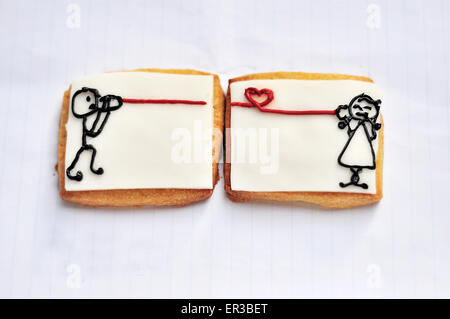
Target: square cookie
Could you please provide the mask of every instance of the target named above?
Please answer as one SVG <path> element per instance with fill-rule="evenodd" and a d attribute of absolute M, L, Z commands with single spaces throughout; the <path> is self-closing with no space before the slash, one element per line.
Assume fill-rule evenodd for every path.
<path fill-rule="evenodd" d="M 334 208 L 344 208 L 370 204 L 382 199 L 383 140 L 383 124 L 380 112 L 381 104 L 381 93 L 371 79 L 363 77 L 333 74 L 318 74 L 294 72 L 279 72 L 248 75 L 230 79 L 226 106 L 225 187 L 228 197 L 234 201 L 243 202 L 251 200 L 303 201 Z"/>
<path fill-rule="evenodd" d="M 58 168 L 60 195 L 65 200 L 88 206 L 141 206 L 145 205 L 168 206 L 181 206 L 205 199 L 211 196 L 218 179 L 218 163 L 222 137 L 224 97 L 217 75 L 191 70 L 142 69 L 133 71 L 112 72 L 84 77 L 73 82 L 64 95 L 60 123 L 58 154 Z"/>

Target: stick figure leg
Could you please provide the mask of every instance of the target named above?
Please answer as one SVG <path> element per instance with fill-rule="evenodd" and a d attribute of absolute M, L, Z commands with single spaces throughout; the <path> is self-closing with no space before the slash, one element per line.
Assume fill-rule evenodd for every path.
<path fill-rule="evenodd" d="M 360 184 L 358 183 L 360 179 L 359 174 L 362 170 L 361 168 L 357 169 L 353 168 L 350 168 L 353 174 L 352 174 L 350 182 L 346 183 L 342 183 L 342 182 L 339 183 L 340 187 L 344 188 L 348 186 L 352 185 L 360 187 L 367 190 L 368 186 L 365 182 Z"/>
<path fill-rule="evenodd" d="M 95 174 L 100 175 L 104 173 L 104 172 L 103 168 L 99 167 L 98 169 L 95 169 L 94 166 L 95 157 L 97 152 L 95 148 L 91 145 L 86 145 L 85 148 L 91 150 L 92 150 L 91 160 L 90 163 L 90 170 Z"/>
<path fill-rule="evenodd" d="M 81 181 L 83 177 L 83 175 L 81 171 L 77 171 L 76 175 L 72 175 L 71 172 L 73 170 L 77 163 L 81 154 L 85 149 L 84 145 L 83 147 L 82 147 L 78 150 L 74 159 L 70 165 L 66 170 L 66 174 L 68 178 L 72 180 Z"/>

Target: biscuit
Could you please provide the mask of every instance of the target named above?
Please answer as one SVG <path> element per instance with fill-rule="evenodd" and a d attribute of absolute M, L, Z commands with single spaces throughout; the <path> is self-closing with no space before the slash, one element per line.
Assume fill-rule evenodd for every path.
<path fill-rule="evenodd" d="M 224 110 L 224 94 L 217 75 L 191 70 L 140 69 L 132 71 L 112 72 L 84 78 L 74 82 L 64 94 L 60 120 L 58 148 L 58 178 L 61 199 L 87 206 L 182 206 L 209 198 L 219 178 L 218 165 L 222 137 Z M 181 159 L 173 160 L 176 147 L 181 151 Z M 204 158 L 195 158 L 196 147 Z M 201 137 L 196 140 L 195 133 Z"/>
<path fill-rule="evenodd" d="M 293 72 L 275 72 L 246 75 L 229 80 L 226 102 L 225 117 L 225 162 L 224 167 L 225 189 L 228 197 L 235 202 L 245 202 L 253 200 L 268 200 L 288 202 L 301 201 L 333 208 L 347 208 L 371 204 L 382 199 L 382 184 L 384 125 L 379 109 L 381 102 L 378 90 L 371 79 L 364 77 L 347 75 Z M 258 152 L 256 145 L 265 145 L 267 151 L 271 146 L 278 147 L 278 168 L 261 171 L 264 165 L 257 161 L 258 153 L 251 161 L 248 154 Z M 277 144 L 268 141 L 272 132 L 279 137 Z M 245 138 L 251 135 L 251 129 L 256 130 L 255 138 L 251 140 Z M 247 130 L 245 136 L 238 139 L 239 131 Z M 266 139 L 258 141 L 258 134 Z"/>

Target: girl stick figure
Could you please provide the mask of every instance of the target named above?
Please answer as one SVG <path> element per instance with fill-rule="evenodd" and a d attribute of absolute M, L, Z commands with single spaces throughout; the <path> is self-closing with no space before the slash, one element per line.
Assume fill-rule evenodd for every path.
<path fill-rule="evenodd" d="M 362 94 L 353 98 L 348 105 L 340 105 L 336 110 L 336 115 L 339 120 L 338 127 L 341 129 L 347 128 L 348 139 L 338 158 L 339 165 L 349 168 L 352 174 L 349 182 L 345 183 L 341 182 L 338 184 L 343 188 L 352 185 L 367 189 L 368 185 L 365 183 L 359 183 L 360 179 L 359 175 L 363 169 L 369 169 L 374 170 L 376 167 L 376 158 L 372 143 L 377 137 L 376 130 L 381 129 L 381 124 L 376 123 L 380 108 L 381 100 L 374 100 L 368 95 Z"/>
<path fill-rule="evenodd" d="M 70 165 L 66 170 L 67 177 L 72 180 L 81 181 L 83 177 L 82 171 L 77 171 L 75 176 L 70 173 L 75 167 L 81 155 L 84 151 L 92 151 L 90 165 L 90 169 L 92 173 L 99 175 L 103 174 L 103 168 L 100 167 L 96 169 L 94 167 L 94 162 L 97 151 L 93 145 L 87 144 L 86 137 L 94 138 L 101 133 L 110 115 L 111 111 L 115 111 L 121 107 L 123 103 L 121 96 L 107 95 L 101 97 L 97 89 L 83 87 L 82 89 L 75 92 L 72 98 L 72 113 L 77 118 L 82 119 L 83 130 L 82 133 L 82 145 L 77 152 L 75 157 Z M 94 116 L 95 113 L 95 118 L 90 128 L 88 128 L 87 120 L 90 115 Z M 101 124 L 99 125 L 102 115 L 104 115 Z M 98 102 L 103 102 L 100 108 Z"/>

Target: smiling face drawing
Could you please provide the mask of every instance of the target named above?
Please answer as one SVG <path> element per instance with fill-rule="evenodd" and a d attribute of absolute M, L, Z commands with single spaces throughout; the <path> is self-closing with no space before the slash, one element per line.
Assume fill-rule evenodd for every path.
<path fill-rule="evenodd" d="M 375 119 L 378 117 L 379 109 L 379 102 L 373 100 L 369 95 L 362 94 L 352 99 L 349 106 L 349 112 L 352 118 L 358 120 Z"/>
<path fill-rule="evenodd" d="M 72 112 L 75 117 L 80 118 L 86 117 L 98 111 L 98 103 L 100 95 L 96 89 L 88 88 L 85 87 L 80 90 L 76 91 L 72 98 Z"/>

